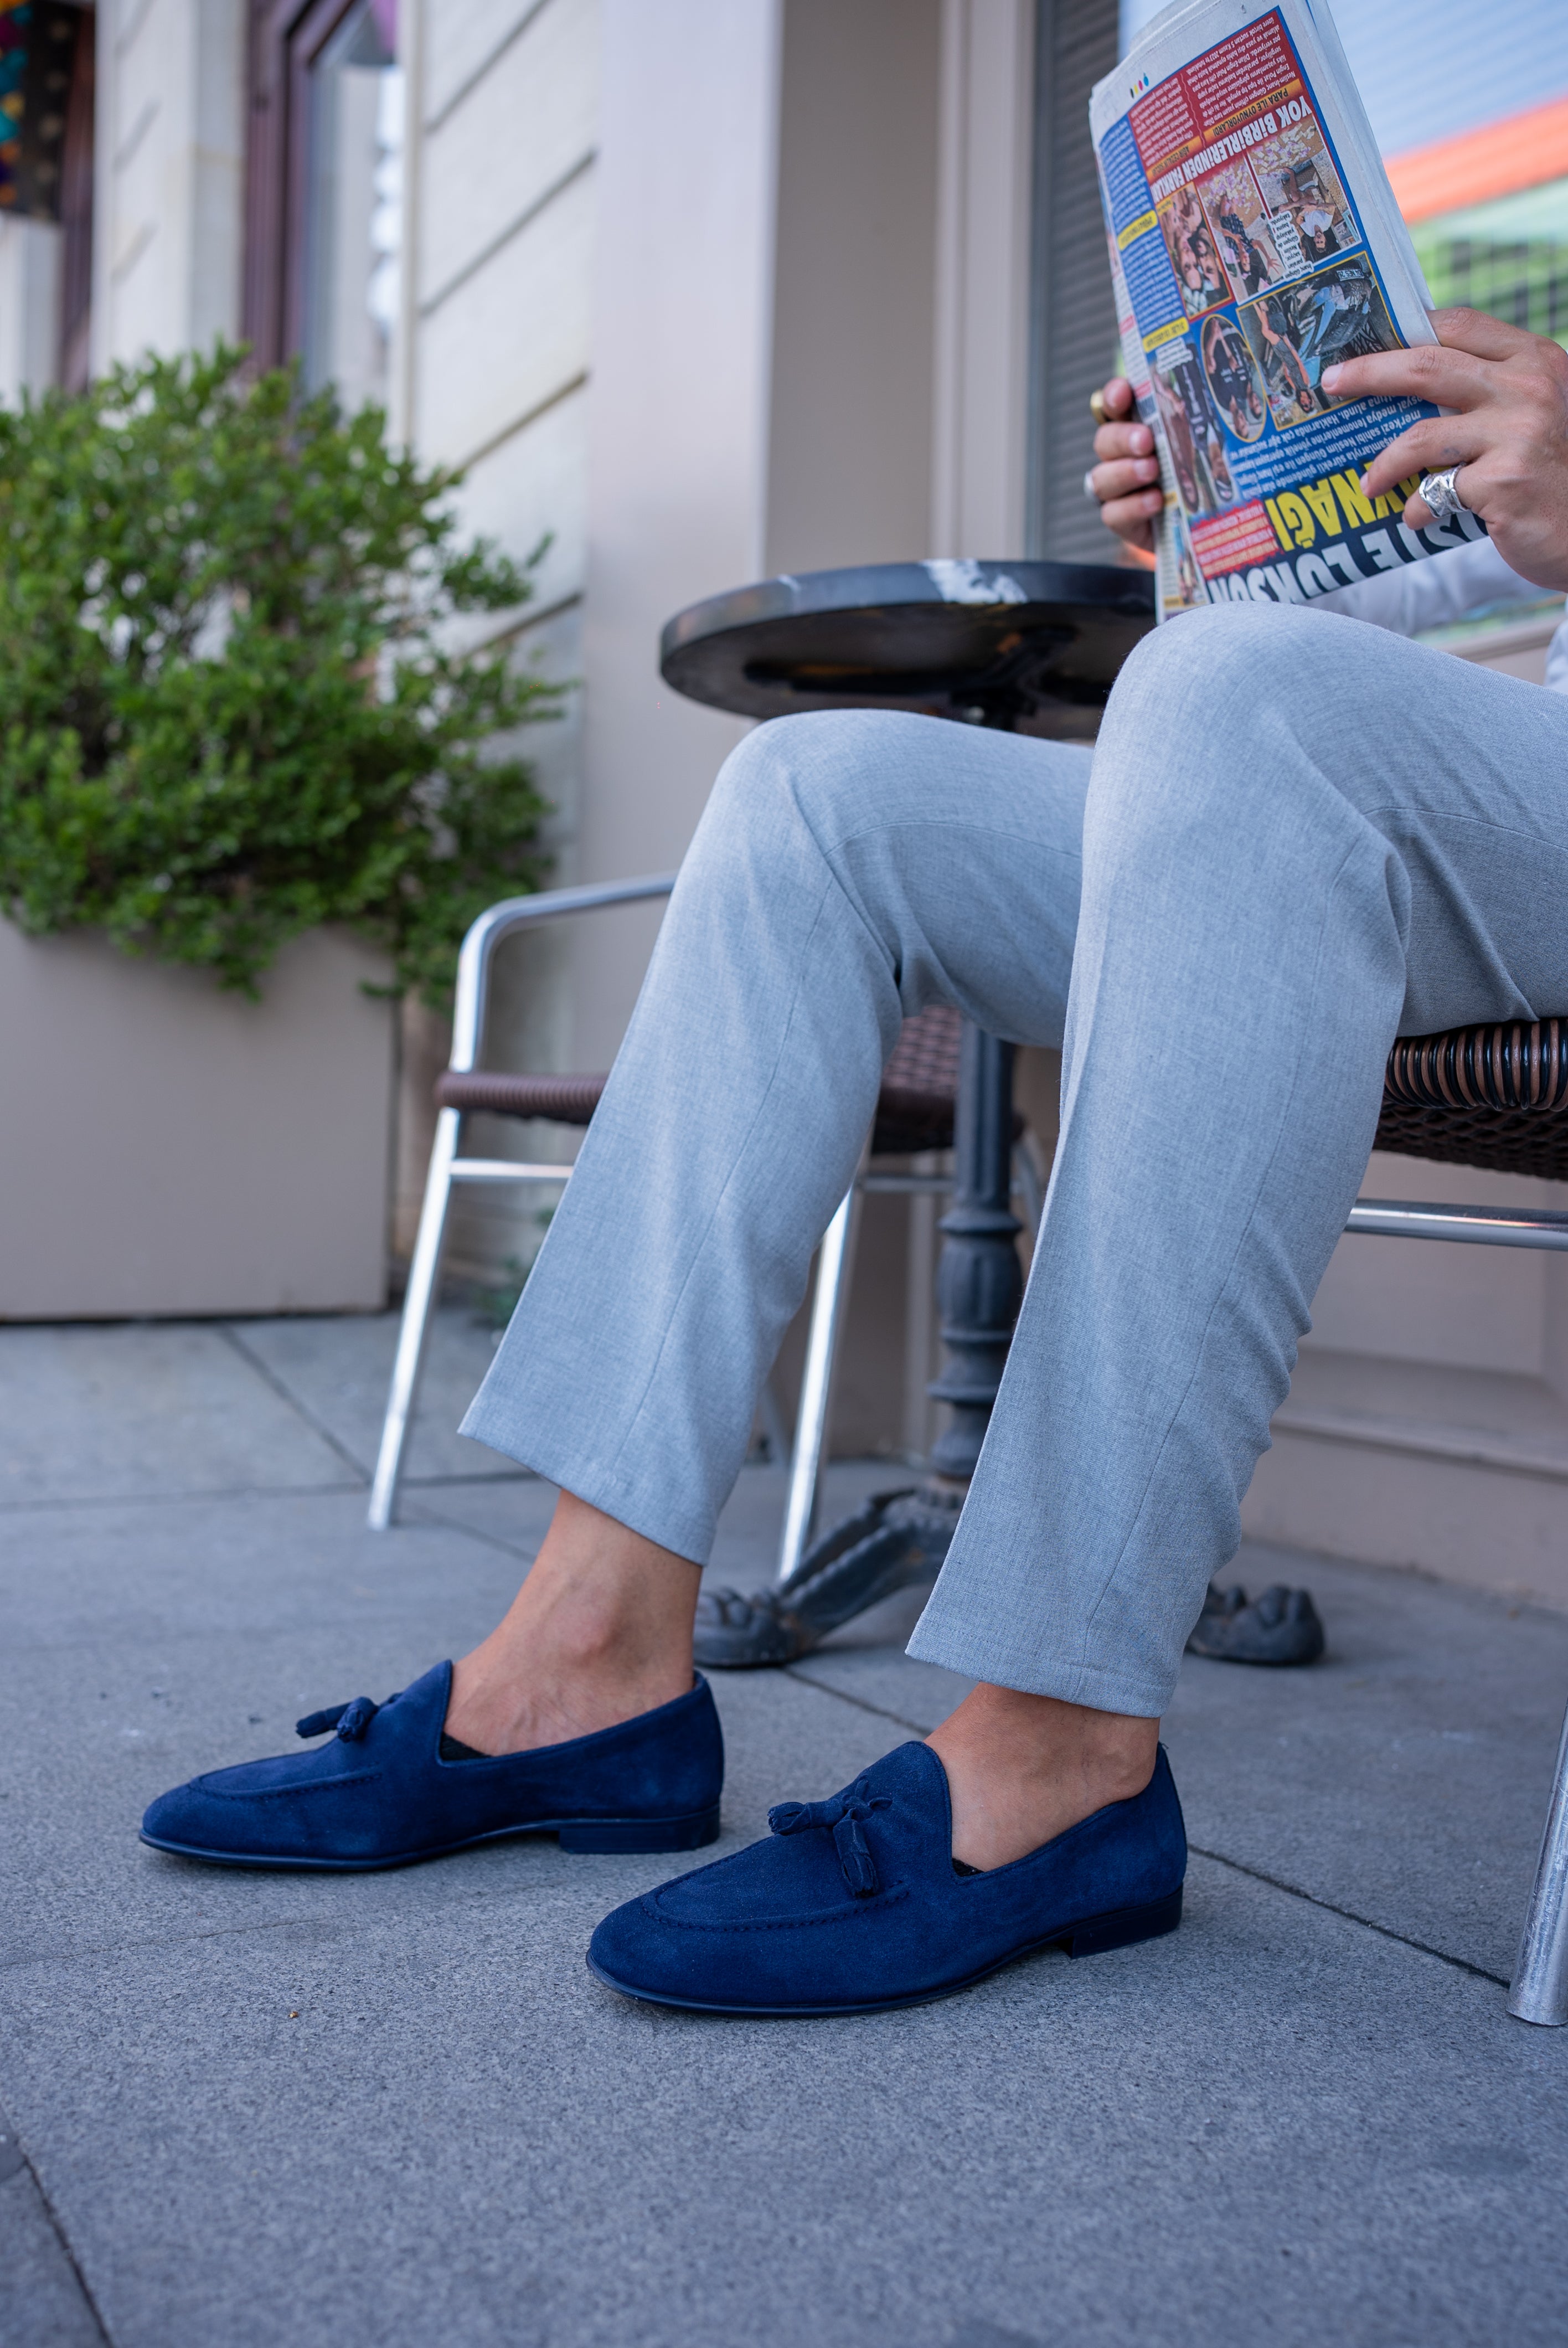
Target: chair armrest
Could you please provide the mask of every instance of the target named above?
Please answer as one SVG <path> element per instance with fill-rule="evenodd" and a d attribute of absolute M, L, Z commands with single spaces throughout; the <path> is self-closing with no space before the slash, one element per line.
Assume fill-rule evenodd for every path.
<path fill-rule="evenodd" d="M 674 873 L 563 889 L 500 901 L 486 910 L 470 926 L 460 950 L 454 1010 L 454 1035 L 449 1068 L 455 1073 L 468 1073 L 474 1069 L 482 1035 L 491 961 L 495 949 L 505 937 L 528 925 L 627 902 L 668 896 L 675 882 Z"/>

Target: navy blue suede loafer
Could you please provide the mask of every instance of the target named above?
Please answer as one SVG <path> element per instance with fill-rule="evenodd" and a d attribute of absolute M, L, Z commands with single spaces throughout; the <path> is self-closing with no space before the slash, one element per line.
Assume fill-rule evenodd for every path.
<path fill-rule="evenodd" d="M 302 1737 L 334 1731 L 330 1742 L 304 1753 L 256 1761 L 200 1776 L 154 1800 L 143 1818 L 140 1838 L 156 1848 L 190 1859 L 241 1867 L 350 1871 L 395 1867 L 518 1834 L 555 1833 L 565 1849 L 604 1853 L 693 1850 L 716 1838 L 723 1770 L 723 1736 L 708 1684 L 699 1676 L 687 1695 L 593 1735 L 500 1757 L 443 1758 L 441 1749 L 452 1668 L 445 1662 L 379 1706 L 364 1696 L 300 1722 Z"/>
<path fill-rule="evenodd" d="M 838 1796 L 819 1804 L 785 1803 L 770 1811 L 772 1837 L 613 1910 L 592 1935 L 587 1963 L 600 1980 L 628 1996 L 668 2006 L 729 2015 L 799 2016 L 866 2013 L 955 1994 L 1017 1959 L 1057 1943 L 1076 1958 L 1172 1931 L 1180 1921 L 1186 1845 L 1182 1811 L 1163 1747 L 1149 1786 L 1134 1798 L 1104 1807 L 1031 1854 L 996 1870 L 960 1872 L 951 1856 L 951 1815 L 946 1770 L 930 1746 L 911 1741 L 895 1749 Z"/>

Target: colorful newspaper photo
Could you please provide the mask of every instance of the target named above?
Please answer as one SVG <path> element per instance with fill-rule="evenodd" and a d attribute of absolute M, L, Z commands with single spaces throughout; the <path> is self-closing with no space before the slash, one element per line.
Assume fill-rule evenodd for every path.
<path fill-rule="evenodd" d="M 1275 7 L 1157 81 L 1135 76 L 1124 109 L 1100 135 L 1097 150 L 1124 356 L 1143 418 L 1155 427 L 1168 462 L 1160 599 L 1166 609 L 1227 598 L 1302 601 L 1460 542 L 1458 531 L 1412 532 L 1399 518 L 1416 480 L 1369 501 L 1358 486 L 1368 463 L 1404 428 L 1435 409 L 1415 399 L 1336 401 L 1322 379 L 1334 362 L 1403 345 L 1342 160 L 1280 10 Z M 1467 515 L 1462 535 L 1481 533 Z"/>

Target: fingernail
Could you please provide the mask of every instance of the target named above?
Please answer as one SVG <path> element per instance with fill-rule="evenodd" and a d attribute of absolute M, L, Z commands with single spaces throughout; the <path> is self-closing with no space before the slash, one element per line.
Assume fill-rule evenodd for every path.
<path fill-rule="evenodd" d="M 1368 497 L 1370 493 L 1368 489 L 1369 470 L 1360 476 L 1358 485 L 1363 497 Z"/>
<path fill-rule="evenodd" d="M 1343 371 L 1340 366 L 1333 365 L 1324 370 L 1321 376 L 1323 387 L 1331 392 L 1337 388 Z"/>

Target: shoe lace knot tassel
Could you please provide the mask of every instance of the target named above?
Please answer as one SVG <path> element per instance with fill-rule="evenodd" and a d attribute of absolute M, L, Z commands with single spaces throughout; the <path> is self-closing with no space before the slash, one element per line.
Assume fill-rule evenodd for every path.
<path fill-rule="evenodd" d="M 860 1824 L 873 1810 L 889 1807 L 886 1797 L 866 1798 L 859 1784 L 846 1792 L 818 1803 L 788 1802 L 773 1807 L 767 1817 L 773 1833 L 783 1836 L 813 1828 L 830 1829 L 845 1883 L 855 1898 L 867 1898 L 881 1888 L 874 1859 Z"/>
<path fill-rule="evenodd" d="M 296 1723 L 296 1735 L 308 1739 L 334 1729 L 341 1741 L 353 1742 L 363 1737 L 371 1721 L 381 1707 L 368 1697 L 359 1696 L 349 1702 L 308 1715 Z"/>

